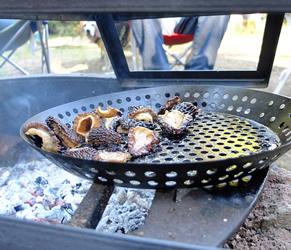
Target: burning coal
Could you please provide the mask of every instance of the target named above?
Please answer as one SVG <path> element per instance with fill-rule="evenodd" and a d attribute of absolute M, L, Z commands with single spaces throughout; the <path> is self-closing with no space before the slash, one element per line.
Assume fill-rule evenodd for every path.
<path fill-rule="evenodd" d="M 95 230 L 100 231 L 114 233 L 125 233 L 130 232 L 135 230 L 144 224 L 145 219 L 151 206 L 155 194 L 155 190 L 137 189 L 132 189 L 126 188 L 116 187 L 111 197 L 100 221 Z"/>
<path fill-rule="evenodd" d="M 72 175 L 62 170 L 47 160 L 40 160 L 27 163 L 19 163 L 12 167 L 2 168 L 0 174 L 0 215 L 7 216 L 36 221 L 60 224 L 65 224 L 72 216 L 80 203 L 86 194 L 92 182 Z"/>
<path fill-rule="evenodd" d="M 66 224 L 71 218 L 89 189 L 92 182 L 73 175 L 61 169 L 46 159 L 42 159 L 24 163 L 18 163 L 12 167 L 0 168 L 0 216 L 6 216 L 46 223 L 61 224 Z M 126 188 L 116 187 L 110 199 L 96 230 L 99 231 L 115 233 L 126 233 L 134 230 L 143 225 L 153 200 L 155 192 L 154 190 L 130 189 Z"/>

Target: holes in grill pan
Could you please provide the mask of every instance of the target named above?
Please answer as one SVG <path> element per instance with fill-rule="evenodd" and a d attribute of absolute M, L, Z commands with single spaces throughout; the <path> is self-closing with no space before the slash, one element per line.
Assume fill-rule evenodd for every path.
<path fill-rule="evenodd" d="M 258 126 L 253 122 L 230 115 L 225 115 L 213 112 L 199 114 L 189 129 L 189 134 L 185 135 L 184 140 L 170 140 L 162 144 L 161 149 L 157 151 L 159 157 L 148 157 L 148 162 L 159 163 L 184 162 L 191 162 L 204 161 L 248 155 L 253 151 L 258 152 L 263 149 L 260 145 L 267 141 L 279 141 L 276 135 L 263 126 Z M 208 107 L 232 110 L 246 114 L 251 112 L 250 108 L 243 110 L 243 108 L 231 105 L 227 107 L 225 104 L 210 104 L 205 101 L 198 104 L 203 107 L 210 106 Z M 239 103 L 239 101 L 254 104 L 258 101 L 255 97 L 252 99 L 246 96 L 242 97 L 235 97 L 224 94 L 223 99 L 233 99 Z M 196 182 L 190 178 L 197 175 L 197 170 L 187 172 L 188 179 L 182 182 L 187 186 Z M 252 162 L 243 166 L 245 172 L 253 173 L 251 172 L 256 171 L 252 167 Z M 187 92 L 181 95 L 187 98 L 192 96 L 198 98 L 202 94 Z M 218 94 L 206 93 L 206 95 L 202 93 L 203 98 L 211 97 L 215 99 L 222 97 Z M 288 127 L 286 128 L 285 122 L 281 122 L 277 127 L 289 133 Z M 143 174 L 149 179 L 156 176 L 155 172 L 149 171 Z M 228 174 L 219 176 L 222 182 L 218 185 L 222 186 L 227 182 L 223 181 L 229 177 Z M 142 100 L 140 96 L 126 98 L 127 102 Z M 159 93 L 152 97 L 148 95 L 142 97 L 146 99 L 156 98 L 157 99 L 162 97 Z M 148 180 L 148 185 L 154 187 L 159 184 L 153 180 Z M 128 171 L 123 174 L 128 177 L 134 177 L 136 173 Z M 171 180 L 165 183 L 166 186 L 175 186 L 177 183 Z M 176 178 L 177 174 L 169 173 L 165 174 L 167 178 Z M 78 113 L 83 111 L 87 107 L 82 106 L 81 110 L 73 109 L 72 113 Z M 245 173 L 241 171 L 233 175 L 234 178 L 238 178 Z M 211 179 L 204 178 L 200 183 L 207 184 Z M 226 169 L 227 172 L 232 172 L 236 167 L 231 166 Z M 125 99 L 115 99 L 117 104 L 122 104 Z M 161 103 L 158 102 L 152 105 L 158 109 L 161 107 Z M 99 176 L 99 180 L 107 183 L 107 179 Z M 139 185 L 138 181 L 132 180 L 131 185 Z M 267 117 L 273 123 L 277 118 Z M 164 97 L 169 98 L 172 94 L 166 93 Z M 120 183 L 118 178 L 113 180 L 116 184 Z M 285 104 L 281 104 L 280 109 L 285 109 Z M 258 116 L 262 118 L 266 115 L 262 113 Z M 65 116 L 70 116 L 69 111 L 67 111 Z M 107 171 L 108 178 L 111 173 Z M 89 108 L 94 109 L 93 104 Z M 262 163 L 261 168 L 266 167 Z M 62 113 L 58 116 L 63 118 Z M 104 106 L 102 102 L 99 106 Z M 158 135 L 162 131 L 157 131 Z M 95 170 L 90 170 L 93 174 Z M 244 178 L 247 182 L 248 177 Z M 178 96 L 179 92 L 174 95 Z M 109 100 L 107 103 L 113 102 Z M 212 173 L 208 172 L 209 176 Z M 273 104 L 268 106 L 275 106 Z"/>

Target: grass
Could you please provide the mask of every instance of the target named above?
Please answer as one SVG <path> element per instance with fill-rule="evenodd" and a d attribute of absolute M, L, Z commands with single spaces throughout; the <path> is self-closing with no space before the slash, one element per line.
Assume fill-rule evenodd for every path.
<path fill-rule="evenodd" d="M 101 60 L 101 50 L 94 43 L 94 46 L 90 46 L 90 43 L 89 46 L 83 45 L 75 46 L 69 45 L 51 46 L 50 49 L 51 66 L 54 73 L 70 73 L 70 68 L 71 68 L 80 64 L 90 64 L 94 66 L 92 67 L 87 66 L 87 68 L 93 68 L 90 73 L 98 73 L 102 70 L 98 68 L 98 63 L 95 63 L 96 67 L 92 61 L 96 61 L 96 62 Z M 31 74 L 41 74 L 41 63 L 42 53 L 40 45 L 38 45 L 38 49 L 33 55 L 29 47 L 29 43 L 26 44 L 16 50 L 16 51 L 11 58 L 14 61 L 26 70 Z M 24 75 L 7 62 L 0 70 L 0 77 Z M 0 59 L 0 63 L 2 62 Z"/>
<path fill-rule="evenodd" d="M 26 70 L 29 70 L 28 66 L 30 65 L 30 61 L 33 60 L 33 57 L 38 57 L 40 58 L 40 55 L 37 55 L 41 52 L 36 52 L 36 55 L 34 56 L 32 54 L 28 43 L 26 43 L 20 48 L 16 50 L 14 54 L 10 57 L 10 59 L 18 64 Z M 15 75 L 22 74 L 17 72 L 20 72 L 13 67 L 9 62 L 6 62 L 2 68 L 0 70 L 0 76 L 3 77 L 17 74 Z M 23 58 L 26 58 L 28 62 L 27 65 L 24 61 Z M 4 53 L 7 57 L 10 52 L 10 51 Z M 0 63 L 5 60 L 2 57 L 0 60 Z"/>

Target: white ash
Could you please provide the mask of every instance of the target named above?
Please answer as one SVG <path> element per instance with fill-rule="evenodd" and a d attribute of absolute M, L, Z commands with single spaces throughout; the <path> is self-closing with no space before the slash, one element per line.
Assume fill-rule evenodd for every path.
<path fill-rule="evenodd" d="M 19 163 L 14 166 L 0 169 L 0 215 L 49 223 L 64 224 L 71 218 L 90 187 L 92 182 L 73 175 L 65 171 L 53 164 L 45 158 L 44 160 L 34 161 L 27 163 Z"/>
<path fill-rule="evenodd" d="M 145 218 L 147 215 L 152 203 L 155 194 L 155 190 L 133 189 L 126 188 L 116 187 L 111 197 L 100 221 L 95 230 L 100 231 L 114 233 L 127 233 L 135 230 L 144 224 Z"/>
<path fill-rule="evenodd" d="M 33 161 L 27 163 L 19 163 L 12 167 L 0 168 L 0 216 L 4 216 L 15 217 L 21 219 L 37 221 L 46 223 L 63 224 L 69 221 L 89 189 L 92 182 L 71 174 L 45 159 Z M 126 233 L 134 230 L 143 225 L 156 191 L 152 190 L 132 189 L 116 187 L 110 199 L 96 230 L 106 232 Z"/>

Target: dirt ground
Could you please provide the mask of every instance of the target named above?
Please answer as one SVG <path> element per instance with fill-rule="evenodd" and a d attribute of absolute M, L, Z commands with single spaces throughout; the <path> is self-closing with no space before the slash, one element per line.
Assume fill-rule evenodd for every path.
<path fill-rule="evenodd" d="M 291 249 L 290 210 L 284 208 L 290 205 L 291 200 L 290 196 L 291 186 L 291 172 L 283 168 L 279 168 L 273 165 L 269 172 L 269 178 L 265 186 L 260 198 L 255 207 L 246 219 L 243 224 L 224 246 L 225 248 L 236 249 L 268 250 L 275 249 Z"/>
<path fill-rule="evenodd" d="M 271 170 L 270 178 L 260 200 L 252 212 L 245 221 L 243 225 L 224 247 L 234 249 L 291 249 L 291 233 L 290 228 L 285 228 L 279 225 L 272 225 L 266 226 L 266 218 L 269 218 L 274 212 L 274 205 L 285 197 L 285 187 L 289 186 L 289 192 L 291 183 L 290 170 L 291 152 L 289 151 L 276 162 L 277 167 Z M 77 73 L 109 73 L 113 70 L 104 70 L 105 61 L 102 58 L 100 49 L 96 45 L 89 42 L 86 38 L 74 37 L 65 37 L 61 38 L 50 39 L 50 52 L 52 73 L 56 74 Z M 220 49 L 216 64 L 215 69 L 255 69 L 258 53 L 254 50 L 260 46 L 259 37 L 260 31 L 252 32 L 246 32 L 238 34 L 235 31 L 235 23 L 231 30 L 226 34 Z M 277 52 L 268 88 L 260 90 L 262 91 L 273 92 L 276 88 L 279 82 L 279 77 L 283 70 L 291 67 L 291 48 L 288 44 L 291 38 L 288 26 L 284 26 L 278 46 Z M 41 74 L 40 55 L 40 50 L 36 51 L 34 56 L 25 46 L 18 50 L 14 56 L 16 61 L 32 74 Z M 23 75 L 9 65 L 0 69 L 0 77 Z M 291 75 L 279 93 L 281 95 L 291 97 Z M 132 55 L 130 46 L 126 48 L 125 54 L 131 68 L 132 66 Z M 138 62 L 140 68 L 140 57 Z"/>

